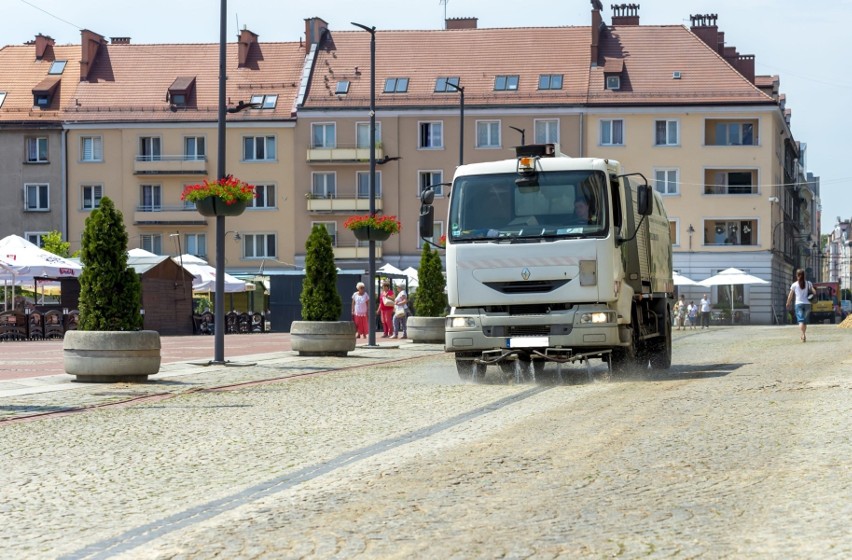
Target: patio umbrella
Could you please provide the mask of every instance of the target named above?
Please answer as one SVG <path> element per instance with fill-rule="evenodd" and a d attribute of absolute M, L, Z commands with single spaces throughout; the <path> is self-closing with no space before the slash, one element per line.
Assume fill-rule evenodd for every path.
<path fill-rule="evenodd" d="M 697 286 L 702 285 L 697 282 L 687 277 L 675 272 L 672 273 L 673 281 L 675 286 Z"/>
<path fill-rule="evenodd" d="M 737 268 L 728 268 L 717 274 L 697 283 L 706 287 L 730 285 L 731 317 L 732 324 L 734 319 L 734 306 L 733 285 L 769 284 L 767 281 L 747 273 Z"/>

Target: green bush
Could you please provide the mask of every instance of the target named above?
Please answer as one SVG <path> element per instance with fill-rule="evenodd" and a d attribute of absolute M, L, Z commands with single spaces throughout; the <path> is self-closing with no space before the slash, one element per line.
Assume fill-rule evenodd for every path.
<path fill-rule="evenodd" d="M 442 272 L 442 264 L 437 250 L 431 250 L 428 244 L 424 244 L 421 254 L 420 266 L 418 272 L 418 287 L 416 293 L 416 308 L 418 316 L 429 317 L 445 317 L 448 303 L 445 291 L 445 279 Z"/>
<path fill-rule="evenodd" d="M 342 301 L 337 289 L 337 272 L 335 264 L 331 237 L 325 227 L 321 225 L 314 225 L 306 243 L 305 276 L 300 297 L 302 321 L 340 321 L 342 309 Z"/>
<path fill-rule="evenodd" d="M 141 330 L 144 319 L 140 313 L 141 301 L 141 283 L 136 272 L 127 266 L 127 253 L 128 237 L 122 214 L 108 197 L 103 197 L 98 208 L 92 211 L 86 220 L 82 238 L 81 260 L 83 267 L 80 279 L 79 320 L 78 329 L 89 331 L 126 331 Z"/>

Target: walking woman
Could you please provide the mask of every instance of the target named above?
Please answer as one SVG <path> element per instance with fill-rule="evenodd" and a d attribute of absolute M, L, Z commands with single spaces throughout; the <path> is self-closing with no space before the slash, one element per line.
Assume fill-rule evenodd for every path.
<path fill-rule="evenodd" d="M 391 338 L 394 333 L 393 320 L 395 301 L 395 296 L 393 291 L 390 286 L 390 280 L 384 279 L 381 283 L 380 295 L 378 309 L 380 315 L 383 328 L 383 333 L 382 338 Z"/>
<path fill-rule="evenodd" d="M 356 286 L 356 291 L 352 297 L 352 314 L 356 329 L 356 338 L 362 337 L 367 339 L 368 333 L 368 307 L 370 300 L 370 296 L 365 292 L 365 283 L 358 282 Z"/>
<path fill-rule="evenodd" d="M 806 333 L 811 307 L 810 299 L 816 293 L 811 282 L 805 280 L 805 271 L 799 268 L 796 272 L 797 280 L 791 286 L 787 301 L 787 308 L 790 309 L 795 303 L 795 314 L 801 333 L 800 338 L 802 342 L 806 342 Z"/>

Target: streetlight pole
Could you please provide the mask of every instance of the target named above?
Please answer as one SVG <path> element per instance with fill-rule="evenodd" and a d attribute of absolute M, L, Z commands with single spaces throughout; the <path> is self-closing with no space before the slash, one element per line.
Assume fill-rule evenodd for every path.
<path fill-rule="evenodd" d="M 359 23 L 351 22 L 352 25 L 370 33 L 370 106 L 369 110 L 370 118 L 370 147 L 369 154 L 370 164 L 369 187 L 369 211 L 371 217 L 375 216 L 376 153 L 375 88 L 375 36 L 376 28 L 367 26 Z M 375 297 L 375 239 L 369 239 L 368 260 L 369 288 L 371 297 Z M 376 346 L 375 326 L 376 320 L 376 307 L 371 298 L 368 309 L 368 346 Z"/>
<path fill-rule="evenodd" d="M 216 268 L 214 316 L 214 364 L 224 364 L 224 342 L 225 322 L 224 289 L 225 270 L 224 266 L 225 216 L 216 215 Z M 217 179 L 221 181 L 225 176 L 226 137 L 225 133 L 226 113 L 226 60 L 227 0 L 220 0 L 219 76 L 218 89 L 218 107 L 217 132 L 218 136 L 217 157 Z"/>
<path fill-rule="evenodd" d="M 509 128 L 513 129 L 521 134 L 521 145 L 525 147 L 525 129 L 513 126 L 510 125 Z"/>
<path fill-rule="evenodd" d="M 447 86 L 452 88 L 459 92 L 460 96 L 460 123 L 459 166 L 464 164 L 464 106 L 465 105 L 464 98 L 464 92 L 465 88 L 463 86 L 459 86 L 447 81 Z"/>

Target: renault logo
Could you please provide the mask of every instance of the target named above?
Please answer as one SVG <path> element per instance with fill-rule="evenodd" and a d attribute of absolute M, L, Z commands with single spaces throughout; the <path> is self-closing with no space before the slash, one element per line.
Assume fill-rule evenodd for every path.
<path fill-rule="evenodd" d="M 530 270 L 528 268 L 524 268 L 521 273 L 522 278 L 526 281 L 527 280 L 530 278 L 531 274 Z"/>

